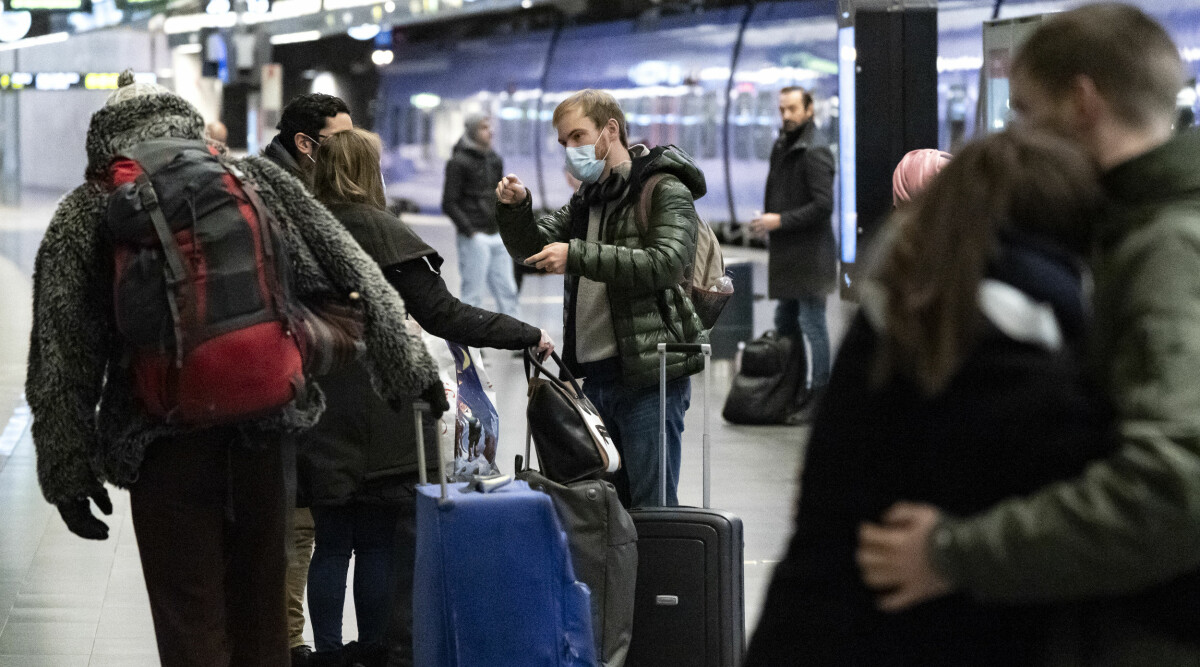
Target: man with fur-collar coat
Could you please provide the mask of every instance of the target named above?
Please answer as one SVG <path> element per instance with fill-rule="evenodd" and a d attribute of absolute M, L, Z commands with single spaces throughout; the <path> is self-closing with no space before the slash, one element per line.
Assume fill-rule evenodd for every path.
<path fill-rule="evenodd" d="M 151 416 L 136 398 L 123 344 L 114 323 L 113 256 L 103 225 L 112 183 L 108 173 L 115 156 L 153 137 L 203 141 L 204 121 L 192 105 L 158 85 L 135 82 L 127 73 L 104 107 L 92 116 L 87 138 L 86 182 L 61 200 L 39 248 L 34 277 L 34 316 L 25 392 L 32 410 L 39 481 L 45 498 L 57 506 L 69 529 L 88 539 L 106 539 L 109 528 L 91 513 L 89 498 L 106 514 L 112 511 L 104 482 L 130 489 L 132 511 L 162 665 L 289 665 L 284 590 L 286 522 L 294 488 L 294 434 L 315 424 L 325 405 L 320 389 L 311 383 L 294 401 L 268 416 L 212 427 L 184 427 Z M 363 359 L 382 398 L 443 395 L 436 368 L 420 340 L 406 333 L 404 304 L 369 257 L 300 183 L 264 158 L 252 157 L 236 160 L 220 155 L 256 185 L 265 207 L 276 217 L 290 264 L 290 284 L 296 297 L 359 292 L 364 307 L 366 352 Z"/>

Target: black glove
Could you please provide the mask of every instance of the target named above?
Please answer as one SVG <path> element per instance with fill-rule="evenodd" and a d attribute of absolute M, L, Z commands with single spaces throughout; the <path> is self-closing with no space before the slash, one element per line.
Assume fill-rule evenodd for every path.
<path fill-rule="evenodd" d="M 429 404 L 432 419 L 437 420 L 450 408 L 443 384 L 439 381 L 435 384 L 430 386 L 420 394 L 420 398 Z"/>
<path fill-rule="evenodd" d="M 93 515 L 88 500 L 89 496 L 104 515 L 111 515 L 113 509 L 111 501 L 104 487 L 97 487 L 85 496 L 58 503 L 57 507 L 64 522 L 70 531 L 77 535 L 86 539 L 105 540 L 108 536 L 108 526 Z"/>
<path fill-rule="evenodd" d="M 421 393 L 418 399 L 427 403 L 430 407 L 429 411 L 433 420 L 440 419 L 443 413 L 449 410 L 449 405 L 442 382 L 430 386 Z M 412 410 L 413 399 L 409 398 L 391 399 L 388 403 L 392 410 L 399 412 L 403 410 Z"/>

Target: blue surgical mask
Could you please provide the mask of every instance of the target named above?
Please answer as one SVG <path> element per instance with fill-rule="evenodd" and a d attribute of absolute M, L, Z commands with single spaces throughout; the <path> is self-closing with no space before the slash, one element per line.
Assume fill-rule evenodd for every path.
<path fill-rule="evenodd" d="M 605 167 L 606 161 L 596 156 L 596 144 L 566 148 L 567 170 L 573 177 L 585 184 L 589 184 L 597 182 L 602 174 Z"/>

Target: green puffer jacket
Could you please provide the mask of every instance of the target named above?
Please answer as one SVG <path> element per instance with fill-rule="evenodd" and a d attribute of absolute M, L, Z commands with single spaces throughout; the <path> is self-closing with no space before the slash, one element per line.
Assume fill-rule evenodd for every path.
<path fill-rule="evenodd" d="M 934 561 L 948 577 L 980 598 L 1001 601 L 1085 601 L 1065 610 L 1072 615 L 1053 665 L 1200 665 L 1200 432 L 1200 168 L 1200 133 L 1191 132 L 1112 169 L 1102 178 L 1114 208 L 1096 229 L 1095 280 L 1095 362 L 1118 412 L 1118 450 L 1088 467 L 1078 479 L 1049 486 L 1028 497 L 1012 499 L 969 519 L 946 519 L 933 534 Z"/>
<path fill-rule="evenodd" d="M 586 242 L 589 208 L 583 193 L 593 188 L 621 187 L 616 174 L 601 184 L 580 189 L 564 208 L 535 221 L 529 195 L 521 205 L 497 205 L 497 223 L 506 248 L 520 262 L 554 242 L 570 242 L 565 280 L 564 319 L 566 325 L 564 361 L 572 371 L 578 371 L 573 342 L 574 305 L 580 276 L 606 284 L 625 386 L 640 388 L 659 383 L 658 343 L 685 342 L 689 343 L 708 342 L 708 335 L 680 283 L 694 255 L 699 220 L 693 202 L 707 191 L 703 174 L 687 154 L 671 145 L 648 150 L 638 145 L 630 149 L 633 160 L 625 191 L 611 201 L 603 229 L 603 242 Z M 637 227 L 635 211 L 642 183 L 653 173 L 667 173 L 654 190 L 646 232 Z M 668 381 L 701 371 L 703 360 L 699 355 L 668 354 Z"/>

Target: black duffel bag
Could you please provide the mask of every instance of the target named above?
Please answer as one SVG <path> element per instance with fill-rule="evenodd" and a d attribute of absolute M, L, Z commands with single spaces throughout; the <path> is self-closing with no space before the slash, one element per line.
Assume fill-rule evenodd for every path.
<path fill-rule="evenodd" d="M 767 331 L 760 337 L 745 344 L 741 357 L 741 366 L 734 378 L 721 415 L 730 423 L 751 425 L 782 424 L 802 404 L 807 392 L 804 386 L 807 374 L 807 365 L 803 341 L 800 337 L 780 336 L 774 331 Z"/>
<path fill-rule="evenodd" d="M 538 472 L 525 467 L 529 452 L 527 439 L 526 458 L 516 458 L 516 478 L 527 482 L 532 489 L 546 493 L 551 497 L 560 520 L 566 532 L 576 578 L 591 589 L 592 625 L 596 651 L 600 667 L 622 667 L 625 663 L 632 636 L 637 567 L 637 531 L 630 516 L 622 505 L 612 484 L 601 480 L 585 480 L 564 484 L 553 482 Z"/>

